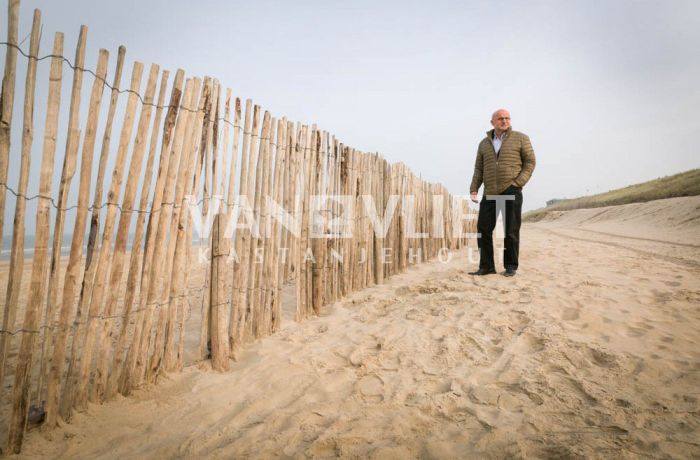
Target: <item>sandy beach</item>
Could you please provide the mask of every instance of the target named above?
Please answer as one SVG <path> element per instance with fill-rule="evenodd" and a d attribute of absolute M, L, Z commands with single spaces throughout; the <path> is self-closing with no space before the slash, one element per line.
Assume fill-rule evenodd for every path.
<path fill-rule="evenodd" d="M 380 285 L 356 293 L 329 307 L 322 316 L 299 324 L 286 320 L 280 333 L 250 346 L 226 374 L 191 366 L 157 385 L 103 406 L 94 405 L 51 434 L 30 430 L 21 458 L 342 458 L 700 458 L 700 198 L 692 197 L 593 210 L 571 211 L 522 227 L 521 267 L 516 278 L 468 276 L 478 259 L 469 249 L 454 253 L 448 263 L 437 261 L 414 267 Z"/>

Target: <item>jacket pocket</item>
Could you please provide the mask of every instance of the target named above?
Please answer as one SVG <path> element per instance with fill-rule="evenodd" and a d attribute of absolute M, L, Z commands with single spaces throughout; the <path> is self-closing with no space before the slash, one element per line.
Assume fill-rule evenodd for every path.
<path fill-rule="evenodd" d="M 509 174 L 512 180 L 513 180 L 520 174 L 521 168 L 517 166 L 509 166 Z"/>

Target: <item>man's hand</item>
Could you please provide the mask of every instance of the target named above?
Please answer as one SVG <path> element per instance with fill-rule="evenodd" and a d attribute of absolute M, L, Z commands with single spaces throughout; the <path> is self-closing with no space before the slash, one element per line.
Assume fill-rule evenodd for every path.
<path fill-rule="evenodd" d="M 477 192 L 471 192 L 470 197 L 471 195 L 471 199 L 474 203 L 478 203 L 478 196 Z"/>

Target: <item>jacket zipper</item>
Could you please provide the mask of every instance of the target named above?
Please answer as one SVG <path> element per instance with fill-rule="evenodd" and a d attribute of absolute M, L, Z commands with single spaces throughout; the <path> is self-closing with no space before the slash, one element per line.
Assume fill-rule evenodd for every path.
<path fill-rule="evenodd" d="M 495 146 L 492 138 L 491 140 L 492 144 L 492 148 L 493 148 L 496 160 L 496 180 L 497 190 L 501 191 L 500 190 L 499 183 L 499 172 L 498 168 L 499 160 L 499 155 L 500 149 L 498 153 L 495 150 Z M 503 133 L 503 137 L 501 140 L 501 150 L 506 139 L 507 133 Z"/>

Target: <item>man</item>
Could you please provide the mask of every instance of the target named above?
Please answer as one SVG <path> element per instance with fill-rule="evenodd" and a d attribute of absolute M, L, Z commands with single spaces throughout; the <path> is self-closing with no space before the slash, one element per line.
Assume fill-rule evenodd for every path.
<path fill-rule="evenodd" d="M 497 200 L 489 195 L 507 195 L 500 200 L 501 205 L 505 199 L 505 248 L 503 261 L 505 269 L 504 275 L 508 277 L 514 276 L 518 268 L 519 236 L 521 222 L 522 190 L 530 178 L 535 168 L 535 155 L 528 136 L 522 133 L 512 130 L 510 114 L 507 110 L 501 109 L 493 113 L 491 121 L 493 129 L 487 132 L 487 137 L 482 140 L 478 147 L 474 173 L 470 188 L 472 202 L 478 203 L 477 194 L 480 184 L 484 184 L 484 196 L 480 203 L 477 225 L 480 260 L 479 269 L 469 274 L 481 276 L 496 273 L 494 261 L 492 235 L 497 219 Z"/>

